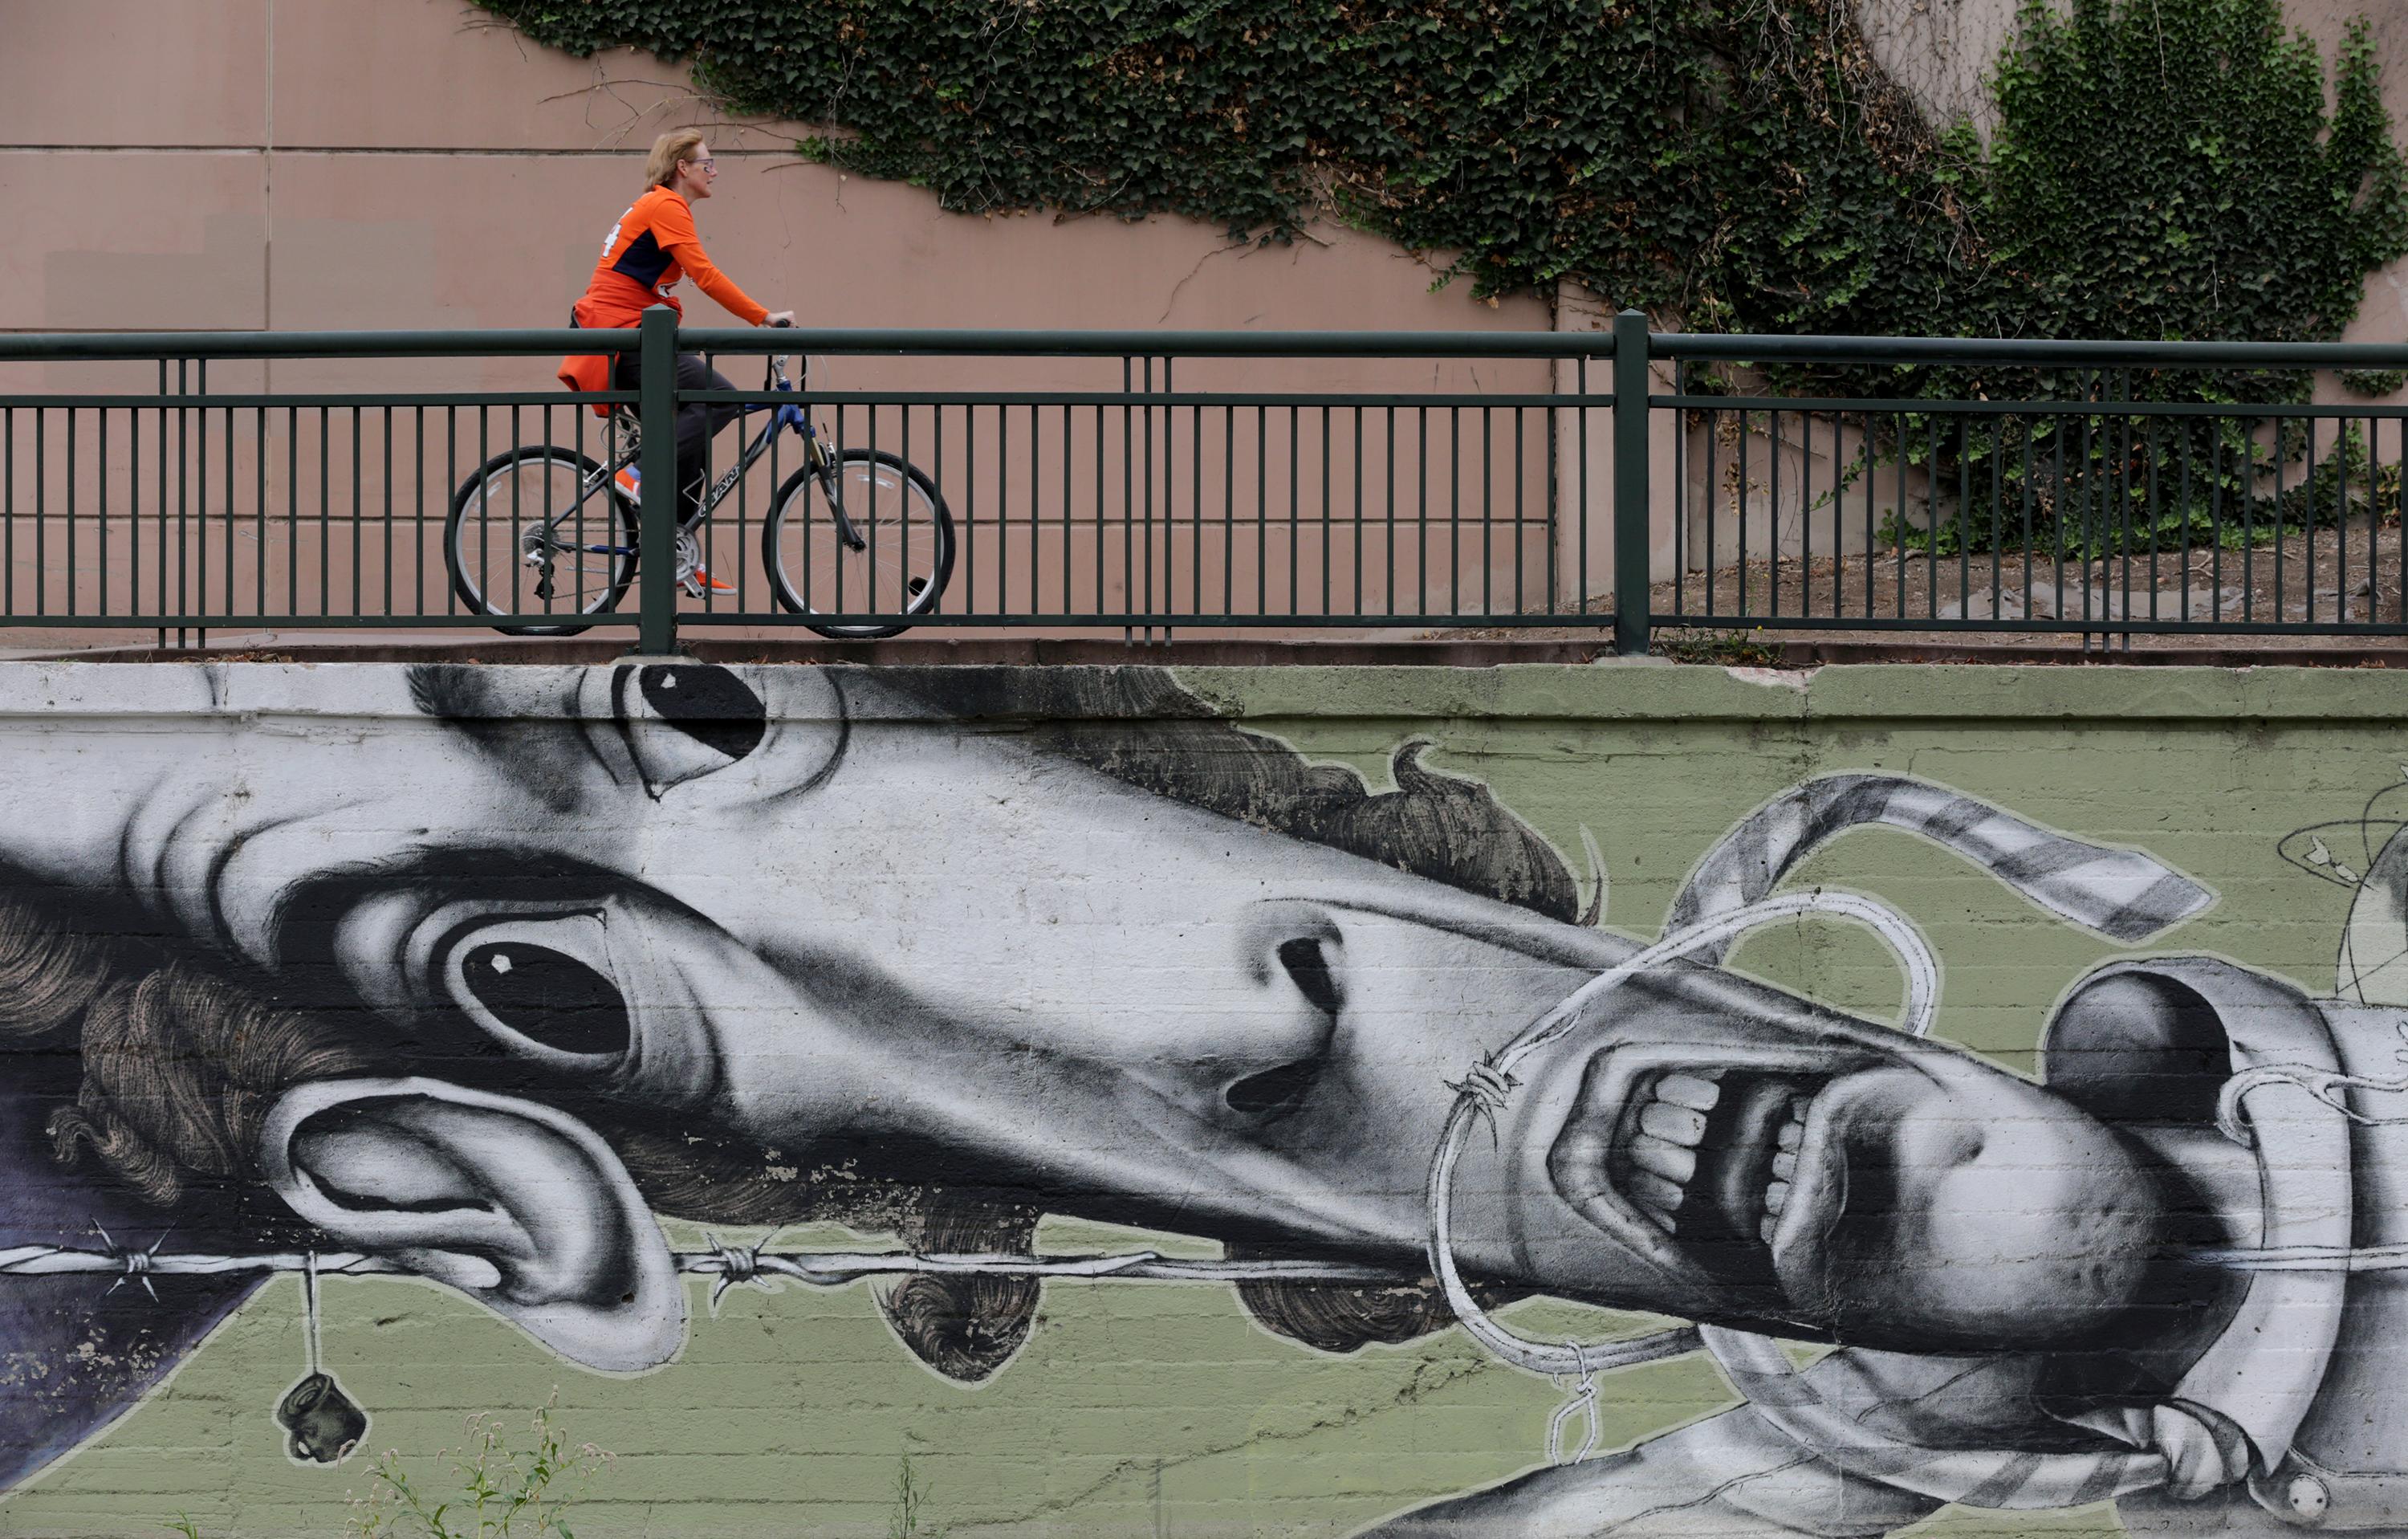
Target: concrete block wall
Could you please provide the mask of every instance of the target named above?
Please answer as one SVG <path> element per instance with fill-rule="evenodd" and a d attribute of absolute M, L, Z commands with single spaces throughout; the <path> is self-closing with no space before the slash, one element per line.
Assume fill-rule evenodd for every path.
<path fill-rule="evenodd" d="M 580 1535 L 1590 1533 L 1883 1532 L 1935 1518 L 1951 1532 L 2396 1525 L 2403 1211 L 2408 689 L 2384 670 L 1840 667 L 1799 675 L 1662 666 L 1240 669 L 0 664 L 0 1533 L 124 1535 L 184 1513 L 207 1534 L 337 1533 L 386 1450 L 437 1490 L 469 1417 L 498 1416 L 519 1444 L 536 1409 L 616 1459 L 564 1489 Z"/>

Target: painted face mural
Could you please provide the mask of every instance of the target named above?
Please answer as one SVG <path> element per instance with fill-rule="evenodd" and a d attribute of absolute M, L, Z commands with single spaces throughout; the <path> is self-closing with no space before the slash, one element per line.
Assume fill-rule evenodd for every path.
<path fill-rule="evenodd" d="M 1028 1336 L 1044 1273 L 1226 1280 L 1268 1330 L 1328 1353 L 1465 1325 L 1488 1350 L 1568 1387 L 1554 1467 L 1390 1520 L 1383 1532 L 1587 1533 L 1695 1524 L 1861 1534 L 1904 1526 L 1948 1503 L 2041 1509 L 2115 1498 L 2152 1522 L 2393 1527 L 2396 1375 L 2371 1344 L 2399 1340 L 2387 1270 L 2408 1248 L 2398 958 L 2408 950 L 2408 843 L 2367 840 L 2341 999 L 2203 956 L 2129 958 L 2068 982 L 2035 1083 L 1939 1040 L 1939 967 L 1909 918 L 1862 898 L 1783 883 L 1811 851 L 1855 827 L 1903 828 L 2078 928 L 2135 947 L 2211 904 L 2209 890 L 2144 854 L 2092 844 L 1924 781 L 1863 773 L 1813 779 L 1766 804 L 1704 851 L 1652 944 L 1605 932 L 1568 863 L 1479 787 L 1396 751 L 1391 791 L 1228 725 L 1154 670 L 872 670 L 632 666 L 283 670 L 277 719 L 330 718 L 322 730 L 274 729 L 204 669 L 130 669 L 95 726 L 76 701 L 10 748 L 13 813 L 0 845 L 0 1329 L 16 1373 L 0 1394 L 0 1474 L 22 1479 L 127 1410 L 268 1274 L 408 1273 L 457 1288 L 576 1364 L 629 1373 L 666 1362 L 689 1329 L 685 1274 L 836 1284 L 892 1274 L 881 1303 L 905 1349 L 956 1382 L 995 1374 Z M 1902 965 L 1903 1014 L 1858 1019 L 1725 967 L 1750 931 L 1811 913 L 1870 928 Z M 1745 1402 L 1614 1455 L 1577 1458 L 1598 1377 L 1621 1365 L 1708 1350 Z M 737 1226 L 823 1218 L 904 1237 L 892 1257 L 670 1248 L 655 1215 Z M 1043 1215 L 1135 1224 L 1222 1243 L 1220 1262 L 1037 1258 Z M 336 1461 L 364 1437 L 368 1414 L 313 1359 L 273 1412 L 296 1460 Z M 1632 1342 L 1540 1342 L 1491 1313 L 1533 1293 L 1677 1316 L 1690 1325 Z M 389 714 L 413 730 L 343 731 L 339 720 Z M 2333 848 L 2308 829 L 2298 857 L 2329 871 Z M 1800 1370 L 1780 1341 L 1831 1348 Z"/>

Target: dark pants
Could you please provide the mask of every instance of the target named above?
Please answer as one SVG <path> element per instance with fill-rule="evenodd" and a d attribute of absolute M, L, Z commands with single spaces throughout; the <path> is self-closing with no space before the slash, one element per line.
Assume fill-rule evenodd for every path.
<path fill-rule="evenodd" d="M 745 414 L 742 405 L 736 403 L 688 404 L 677 413 L 676 447 L 680 470 L 678 489 L 681 523 L 689 521 L 695 515 L 706 479 L 705 448 L 723 426 Z M 709 367 L 699 354 L 681 353 L 677 357 L 676 384 L 681 391 L 728 391 L 736 388 L 731 381 Z M 620 391 L 638 388 L 639 362 L 634 354 L 621 354 L 616 361 L 613 384 Z"/>

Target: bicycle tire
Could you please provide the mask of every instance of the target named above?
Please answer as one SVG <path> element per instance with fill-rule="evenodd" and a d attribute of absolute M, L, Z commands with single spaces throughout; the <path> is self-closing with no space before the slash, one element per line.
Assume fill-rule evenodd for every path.
<path fill-rule="evenodd" d="M 537 599 L 528 568 L 517 560 L 517 543 L 523 529 L 557 504 L 553 487 L 566 485 L 567 496 L 603 467 L 590 456 L 552 445 L 533 445 L 507 451 L 486 461 L 456 488 L 446 521 L 443 554 L 456 597 L 475 613 L 505 615 L 530 612 L 529 609 L 495 606 L 487 599 L 488 579 L 503 568 L 510 572 L 511 604 L 535 603 L 547 614 L 561 598 Z M 580 542 L 625 548 L 626 554 L 587 553 L 573 565 L 568 599 L 578 619 L 556 625 L 495 626 L 504 634 L 555 637 L 579 634 L 591 626 L 578 620 L 616 609 L 635 575 L 638 527 L 637 511 L 613 486 L 605 496 L 608 528 L 595 533 L 593 514 L 563 526 L 579 532 Z M 512 491 L 479 493 L 505 475 L 541 467 L 534 494 L 521 482 Z"/>
<path fill-rule="evenodd" d="M 867 612 L 924 615 L 934 612 L 952 574 L 955 547 L 952 516 L 934 482 L 920 469 L 889 452 L 850 448 L 836 454 L 836 472 L 845 487 L 846 514 L 866 547 L 858 553 L 841 549 L 816 472 L 797 469 L 779 486 L 763 526 L 763 561 L 774 599 L 789 613 Z M 806 627 L 832 639 L 872 639 L 901 634 L 911 622 L 867 625 L 823 624 L 805 619 Z"/>

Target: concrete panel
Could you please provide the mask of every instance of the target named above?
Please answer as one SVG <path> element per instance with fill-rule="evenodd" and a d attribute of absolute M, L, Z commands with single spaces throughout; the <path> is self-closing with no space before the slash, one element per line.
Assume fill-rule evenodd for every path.
<path fill-rule="evenodd" d="M 264 143 L 267 128 L 267 12 L 272 0 L 0 0 L 0 146 L 251 146 Z"/>
<path fill-rule="evenodd" d="M 688 68 L 622 50 L 580 60 L 538 46 L 467 0 L 288 0 L 272 14 L 278 84 L 276 124 L 279 144 L 320 148 L 431 148 L 588 151 L 648 146 L 652 137 L 672 127 L 724 121 L 694 93 Z M 792 147 L 796 130 L 746 130 L 749 140 L 764 147 Z"/>
<path fill-rule="evenodd" d="M 267 212 L 261 157 L 253 153 L 156 154 L 0 151 L 0 194 L 13 210 L 10 238 L 0 246 L 0 329 L 239 329 L 265 326 Z"/>

